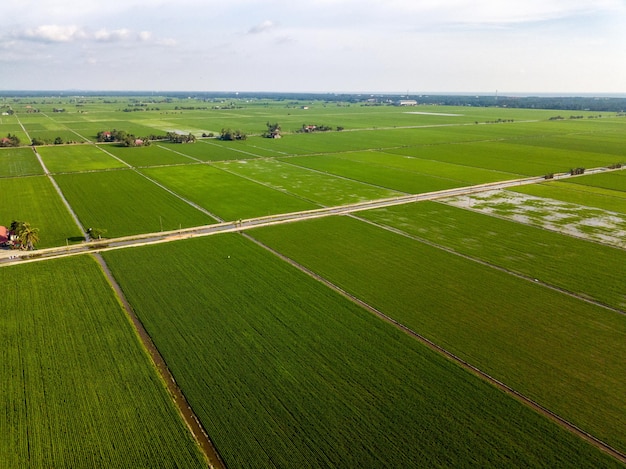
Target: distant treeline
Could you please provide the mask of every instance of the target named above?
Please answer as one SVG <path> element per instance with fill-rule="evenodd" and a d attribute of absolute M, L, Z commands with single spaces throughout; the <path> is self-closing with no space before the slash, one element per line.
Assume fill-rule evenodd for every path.
<path fill-rule="evenodd" d="M 449 105 L 454 106 L 499 107 L 543 109 L 582 111 L 624 112 L 626 108 L 626 97 L 594 96 L 525 96 L 418 94 L 403 95 L 388 93 L 369 94 L 365 93 L 290 93 L 268 92 L 201 92 L 177 91 L 153 93 L 149 91 L 49 91 L 0 91 L 0 97 L 8 98 L 41 97 L 71 98 L 76 97 L 134 97 L 141 96 L 154 99 L 154 102 L 167 102 L 172 99 L 185 99 L 192 98 L 205 101 L 231 99 L 268 99 L 282 101 L 323 101 L 335 103 L 346 103 L 376 105 L 392 105 L 401 100 L 414 100 L 419 104 Z"/>

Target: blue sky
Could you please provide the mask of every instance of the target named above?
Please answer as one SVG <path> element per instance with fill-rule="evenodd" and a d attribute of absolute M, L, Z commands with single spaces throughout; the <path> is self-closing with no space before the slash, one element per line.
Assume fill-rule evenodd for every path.
<path fill-rule="evenodd" d="M 80 0 L 3 0 L 5 14 L 0 32 L 0 90 L 27 89 L 255 91 L 380 92 L 437 92 L 622 93 L 626 92 L 626 0 L 384 0 L 264 0 Z"/>

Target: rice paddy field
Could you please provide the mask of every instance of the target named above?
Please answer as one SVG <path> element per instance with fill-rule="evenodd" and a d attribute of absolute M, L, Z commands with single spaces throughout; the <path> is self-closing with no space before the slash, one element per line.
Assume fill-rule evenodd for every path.
<path fill-rule="evenodd" d="M 585 450 L 553 427 L 539 423 L 536 417 L 493 388 L 448 362 L 405 335 L 239 235 L 226 235 L 163 246 L 107 253 L 106 258 L 113 271 L 200 416 L 229 467 L 241 467 L 250 464 L 266 467 L 377 467 L 461 466 L 468 463 L 466 449 L 478 446 L 470 461 L 481 466 L 505 466 L 520 445 L 528 451 L 516 464 L 585 465 Z M 573 452 L 567 457 L 561 452 L 567 448 Z M 605 464 L 601 456 L 594 463 Z"/>
<path fill-rule="evenodd" d="M 0 462 L 3 467 L 23 468 L 78 467 L 206 467 L 204 459 L 180 417 L 107 282 L 93 258 L 83 257 L 4 268 L 0 271 L 3 288 L 0 335 L 2 339 L 1 389 L 3 411 L 0 420 Z"/>
<path fill-rule="evenodd" d="M 43 170 L 36 157 L 35 153 L 29 148 L 4 148 L 0 150 L 0 177 L 12 177 L 34 175 L 43 174 Z"/>
<path fill-rule="evenodd" d="M 0 373 L 4 411 L 0 419 L 0 467 L 208 467 L 207 459 L 180 416 L 184 410 L 165 385 L 167 379 L 147 351 L 157 350 L 219 455 L 222 467 L 623 467 L 626 462 L 626 185 L 626 116 L 576 110 L 582 119 L 554 119 L 564 111 L 434 106 L 370 106 L 322 101 L 216 100 L 116 96 L 79 98 L 15 98 L 10 105 L 15 114 L 0 119 L 0 136 L 12 133 L 28 144 L 33 137 L 81 143 L 0 148 L 0 226 L 23 220 L 39 230 L 37 249 L 29 254 L 0 247 L 0 326 L 4 349 Z M 116 129 L 143 137 L 170 132 L 195 135 L 196 143 L 180 144 L 160 140 L 139 148 L 95 142 L 97 133 Z M 249 133 L 245 141 L 223 141 L 212 137 L 227 127 Z M 281 139 L 262 138 L 268 122 L 281 124 Z M 104 230 L 103 241 L 84 243 L 86 228 Z M 152 341 L 147 343 L 123 304 L 136 314 Z M 328 132 L 299 133 L 303 125 L 327 125 Z M 94 260 L 93 251 L 101 252 L 112 277 Z M 422 194 L 436 199 L 415 203 L 407 198 Z M 538 183 L 517 185 L 516 179 L 538 177 Z M 587 168 L 582 176 L 566 176 L 572 168 Z M 375 209 L 358 205 L 375 201 L 385 205 Z M 290 213 L 290 223 L 275 222 Z M 450 189 L 455 195 L 432 195 Z M 218 230 L 235 226 L 235 234 Z"/>
<path fill-rule="evenodd" d="M 186 203 L 132 170 L 119 170 L 102 172 L 86 172 L 79 174 L 60 174 L 55 177 L 63 193 L 77 214 L 84 227 L 97 227 L 107 230 L 107 237 L 116 237 L 148 232 L 153 232 L 214 223 L 214 219 L 207 214 Z"/>

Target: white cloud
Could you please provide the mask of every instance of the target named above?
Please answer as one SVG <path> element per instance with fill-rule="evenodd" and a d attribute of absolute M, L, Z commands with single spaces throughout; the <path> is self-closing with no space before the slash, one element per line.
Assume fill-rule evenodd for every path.
<path fill-rule="evenodd" d="M 87 35 L 84 30 L 76 26 L 46 25 L 42 25 L 33 29 L 29 28 L 21 32 L 16 34 L 16 38 L 45 42 L 71 42 L 77 40 L 84 39 Z"/>
<path fill-rule="evenodd" d="M 27 28 L 20 31 L 15 31 L 7 37 L 4 38 L 0 37 L 0 43 L 9 40 L 24 40 L 44 43 L 101 42 L 123 42 L 132 43 L 136 42 L 149 43 L 171 46 L 176 44 L 175 40 L 167 38 L 158 38 L 154 39 L 151 31 L 141 31 L 137 32 L 126 28 L 116 29 L 101 28 L 94 31 L 73 25 L 42 25 L 35 28 Z"/>
<path fill-rule="evenodd" d="M 136 35 L 127 29 L 119 29 L 110 31 L 105 29 L 100 29 L 93 34 L 93 38 L 97 41 L 108 42 L 113 42 L 127 40 Z"/>
<path fill-rule="evenodd" d="M 441 23 L 496 24 L 503 25 L 530 22 L 546 21 L 576 16 L 594 14 L 604 12 L 624 11 L 624 3 L 618 0 L 558 0 L 425 0 L 417 2 L 409 0 L 390 0 L 385 6 L 396 13 L 403 12 L 422 15 L 423 20 Z"/>
<path fill-rule="evenodd" d="M 267 32 L 275 28 L 276 25 L 271 21 L 270 20 L 266 20 L 259 24 L 254 26 L 248 30 L 248 34 L 258 34 L 262 33 Z"/>
<path fill-rule="evenodd" d="M 141 31 L 139 34 L 139 38 L 142 42 L 146 42 L 150 40 L 152 37 L 152 33 L 149 31 Z"/>

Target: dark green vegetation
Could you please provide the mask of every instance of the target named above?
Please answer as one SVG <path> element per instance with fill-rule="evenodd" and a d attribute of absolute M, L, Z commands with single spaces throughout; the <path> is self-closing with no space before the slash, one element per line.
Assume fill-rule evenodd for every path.
<path fill-rule="evenodd" d="M 610 463 L 607 458 L 442 357 L 240 236 L 224 235 L 162 246 L 111 252 L 104 255 L 140 318 L 155 341 L 229 467 L 263 466 L 294 467 L 409 467 L 478 465 L 482 467 L 500 467 L 513 461 L 520 466 L 591 466 Z"/>
<path fill-rule="evenodd" d="M 25 220 L 40 229 L 40 248 L 82 241 L 82 234 L 54 188 L 55 181 L 83 226 L 108 238 L 213 224 L 218 218 L 230 221 L 547 174 L 626 163 L 624 115 L 577 111 L 584 119 L 554 119 L 562 111 L 442 106 L 395 107 L 325 101 L 213 100 L 120 96 L 114 97 L 28 98 L 10 100 L 15 114 L 1 118 L 0 135 L 72 139 L 86 143 L 36 147 L 51 174 L 45 178 L 32 148 L 0 149 L 0 221 Z M 599 467 L 614 462 L 576 437 L 423 346 L 415 339 L 349 302 L 240 235 L 225 235 L 108 252 L 106 257 L 212 439 L 230 466 L 414 467 L 431 466 Z M 431 202 L 353 214 L 361 218 L 336 217 L 250 230 L 248 234 L 262 240 L 521 393 L 624 452 L 626 445 L 625 311 L 625 251 Z M 175 419 L 166 423 L 172 404 L 97 268 L 89 258 L 7 267 L 16 251 L 0 250 L 0 272 L 8 293 L 0 297 L 0 309 L 12 326 L 2 330 L 4 343 L 29 342 L 2 362 L 7 377 L 23 375 L 13 392 L 22 391 L 27 407 L 9 404 L 1 432 L 0 441 L 0 466 L 19 467 L 24 442 L 37 441 L 30 449 L 44 467 L 117 466 L 142 467 L 193 466 L 195 450 Z M 519 187 L 519 191 L 626 214 L 625 171 Z M 122 148 L 113 144 L 94 144 L 99 133 L 116 129 L 137 135 L 193 135 L 196 143 L 153 142 L 149 147 Z M 90 464 L 96 434 L 115 455 Z M 202 136 L 239 128 L 249 138 L 230 142 Z M 105 420 L 89 420 L 83 443 L 79 433 L 88 404 Z M 46 458 L 39 440 L 62 450 L 66 462 Z M 85 403 L 68 407 L 59 383 L 69 386 Z M 262 138 L 268 123 L 279 123 L 282 139 Z M 572 207 L 572 217 L 580 221 L 599 210 Z M 311 123 L 342 131 L 296 133 Z M 111 398 L 101 386 L 101 375 L 111 383 Z M 555 214 L 532 199 L 542 216 Z M 615 310 L 582 301 L 599 300 Z M 114 239 L 94 244 L 114 247 Z M 54 362 L 58 348 L 64 367 Z M 22 434 L 34 427 L 31 441 Z"/>
<path fill-rule="evenodd" d="M 626 363 L 622 358 L 626 352 L 624 336 L 626 317 L 561 294 L 530 281 L 519 279 L 485 266 L 350 218 L 342 217 L 316 220 L 255 230 L 253 236 L 326 278 L 345 290 L 530 397 L 583 428 L 621 448 L 626 448 L 626 410 L 623 394 L 626 384 Z"/>
<path fill-rule="evenodd" d="M 89 257 L 73 258 L 0 269 L 0 280 L 3 286 L 0 314 L 0 338 L 2 350 L 0 401 L 4 404 L 0 424 L 0 464 L 7 468 L 114 467 L 134 469 L 140 467 L 206 467 L 203 459 L 157 375 L 147 354 L 142 348 L 112 291 L 95 261 Z"/>

